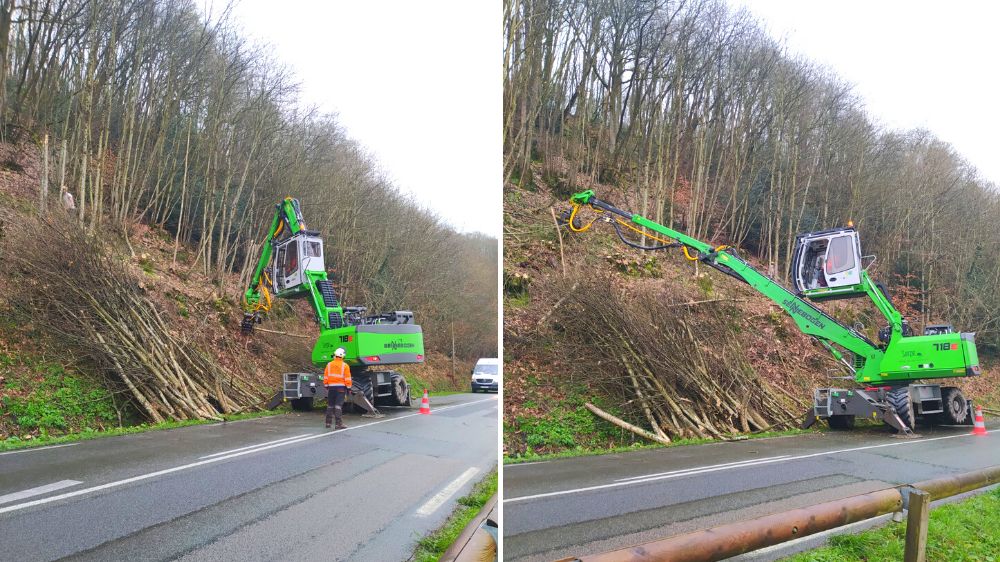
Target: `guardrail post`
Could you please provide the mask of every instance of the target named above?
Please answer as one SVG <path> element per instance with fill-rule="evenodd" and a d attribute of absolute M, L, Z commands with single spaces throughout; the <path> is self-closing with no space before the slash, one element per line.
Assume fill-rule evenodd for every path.
<path fill-rule="evenodd" d="M 913 488 L 909 493 L 909 505 L 905 541 L 904 562 L 926 562 L 926 548 L 929 522 L 930 502 L 931 498 L 929 493 Z"/>

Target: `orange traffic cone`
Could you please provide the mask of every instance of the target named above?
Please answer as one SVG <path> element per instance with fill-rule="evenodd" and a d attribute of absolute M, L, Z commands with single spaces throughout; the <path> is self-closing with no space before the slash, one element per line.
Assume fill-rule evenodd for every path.
<path fill-rule="evenodd" d="M 974 424 L 974 430 L 971 435 L 979 435 L 983 436 L 987 435 L 981 406 L 976 406 L 976 410 Z"/>
<path fill-rule="evenodd" d="M 421 414 L 428 415 L 431 413 L 429 405 L 429 401 L 428 390 L 425 388 L 423 397 L 421 402 L 421 406 L 419 412 Z"/>

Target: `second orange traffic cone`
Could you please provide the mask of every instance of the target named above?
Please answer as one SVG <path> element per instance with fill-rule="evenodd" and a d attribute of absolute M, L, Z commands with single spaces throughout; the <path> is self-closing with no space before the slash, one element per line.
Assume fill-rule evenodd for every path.
<path fill-rule="evenodd" d="M 419 412 L 421 414 L 429 415 L 430 413 L 428 390 L 425 388 L 423 397 L 421 402 L 421 406 Z"/>
<path fill-rule="evenodd" d="M 977 406 L 975 415 L 974 424 L 974 430 L 971 435 L 979 435 L 983 436 L 987 435 L 981 406 Z"/>

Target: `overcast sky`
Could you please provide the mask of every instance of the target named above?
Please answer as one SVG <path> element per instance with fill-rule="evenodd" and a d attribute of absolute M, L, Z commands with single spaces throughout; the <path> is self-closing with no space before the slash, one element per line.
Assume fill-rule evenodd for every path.
<path fill-rule="evenodd" d="M 850 0 L 729 0 L 732 6 L 744 6 L 761 19 L 776 38 L 785 38 L 792 51 L 829 66 L 853 84 L 866 101 L 870 114 L 879 122 L 891 128 L 926 128 L 953 146 L 989 180 L 1000 186 L 1000 83 L 1000 33 L 998 29 L 1000 10 L 994 2 L 939 2 L 888 0 L 872 1 Z"/>
<path fill-rule="evenodd" d="M 273 46 L 275 57 L 293 68 L 301 84 L 302 100 L 338 114 L 348 133 L 374 153 L 393 182 L 458 230 L 500 235 L 502 198 L 501 193 L 501 3 L 459 0 L 422 2 L 404 1 L 361 1 L 241 0 L 233 13 L 248 35 Z"/>

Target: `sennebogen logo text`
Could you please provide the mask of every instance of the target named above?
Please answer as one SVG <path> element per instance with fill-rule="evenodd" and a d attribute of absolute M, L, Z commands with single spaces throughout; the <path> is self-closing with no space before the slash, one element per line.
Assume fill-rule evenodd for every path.
<path fill-rule="evenodd" d="M 397 350 L 402 349 L 408 349 L 416 347 L 414 343 L 410 343 L 399 341 L 390 341 L 392 342 L 385 343 L 384 346 L 385 349 Z"/>

